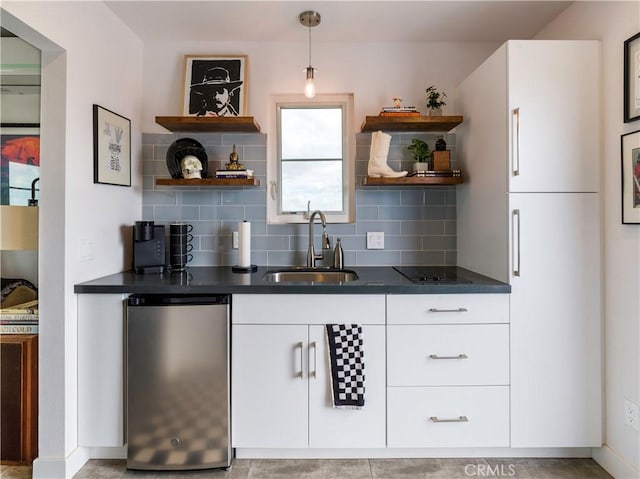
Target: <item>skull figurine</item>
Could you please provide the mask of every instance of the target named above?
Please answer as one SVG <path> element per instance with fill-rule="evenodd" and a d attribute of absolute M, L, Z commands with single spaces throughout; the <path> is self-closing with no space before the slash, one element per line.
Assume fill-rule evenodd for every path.
<path fill-rule="evenodd" d="M 192 155 L 186 155 L 181 161 L 181 169 L 183 178 L 188 179 L 200 179 L 201 177 L 202 165 L 200 161 L 196 156 Z"/>

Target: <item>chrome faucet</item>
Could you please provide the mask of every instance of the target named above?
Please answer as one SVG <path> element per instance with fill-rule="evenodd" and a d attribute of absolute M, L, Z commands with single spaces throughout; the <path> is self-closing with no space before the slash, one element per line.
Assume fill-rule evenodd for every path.
<path fill-rule="evenodd" d="M 309 217 L 309 240 L 306 265 L 309 268 L 316 268 L 315 263 L 318 259 L 322 260 L 324 258 L 324 254 L 322 253 L 318 255 L 315 253 L 313 237 L 313 228 L 315 216 L 319 215 L 323 227 L 322 240 L 322 244 L 321 248 L 322 250 L 330 248 L 329 238 L 326 229 L 326 218 L 323 212 L 319 210 L 315 210 Z"/>

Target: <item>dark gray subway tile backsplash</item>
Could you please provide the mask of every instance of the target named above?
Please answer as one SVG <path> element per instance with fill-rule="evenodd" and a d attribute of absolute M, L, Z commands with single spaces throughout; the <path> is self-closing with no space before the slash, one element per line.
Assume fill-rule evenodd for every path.
<path fill-rule="evenodd" d="M 238 250 L 232 248 L 232 233 L 238 230 L 238 222 L 245 219 L 252 222 L 252 263 L 265 266 L 301 265 L 305 263 L 308 240 L 308 224 L 271 225 L 266 223 L 267 167 L 267 134 L 143 134 L 143 196 L 142 219 L 167 225 L 175 220 L 194 224 L 193 261 L 189 264 L 200 266 L 229 266 L 238 262 Z M 356 169 L 355 224 L 329 224 L 327 228 L 333 246 L 337 237 L 342 239 L 346 266 L 365 265 L 383 266 L 428 264 L 435 265 L 456 265 L 456 207 L 455 186 L 389 188 L 385 187 L 362 187 L 361 182 L 367 171 L 371 134 L 359 132 L 356 136 Z M 170 177 L 166 164 L 166 152 L 171 142 L 184 137 L 195 138 L 207 150 L 209 171 L 224 167 L 235 143 L 240 160 L 260 181 L 260 187 L 235 188 L 155 186 L 155 178 Z M 388 163 L 395 170 L 411 170 L 413 162 L 407 146 L 414 137 L 427 141 L 431 150 L 440 134 L 393 133 Z M 385 235 L 385 250 L 366 250 L 366 232 L 383 231 Z M 455 134 L 445 134 L 445 138 L 455 168 L 456 151 Z M 316 227 L 316 249 L 318 245 L 319 227 Z"/>

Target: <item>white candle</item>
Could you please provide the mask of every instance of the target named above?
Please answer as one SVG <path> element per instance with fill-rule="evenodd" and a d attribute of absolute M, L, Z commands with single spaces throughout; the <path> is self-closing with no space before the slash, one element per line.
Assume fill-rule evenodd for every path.
<path fill-rule="evenodd" d="M 245 268 L 250 267 L 251 263 L 251 226 L 250 222 L 244 221 L 239 223 L 239 259 L 238 266 Z"/>

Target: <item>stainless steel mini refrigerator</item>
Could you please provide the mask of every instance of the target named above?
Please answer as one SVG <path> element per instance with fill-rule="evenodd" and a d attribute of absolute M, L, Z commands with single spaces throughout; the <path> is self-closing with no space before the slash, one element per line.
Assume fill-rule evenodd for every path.
<path fill-rule="evenodd" d="M 231 462 L 230 423 L 229 296 L 188 296 L 134 295 L 129 298 L 127 304 L 126 416 L 128 449 L 126 466 L 131 469 L 158 470 L 181 470 L 229 467 Z"/>

